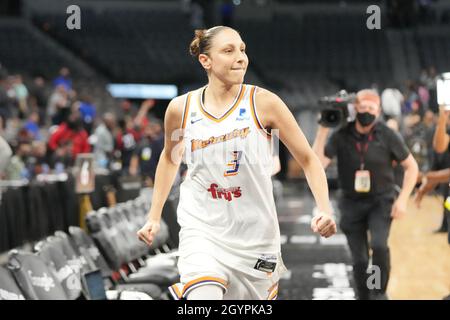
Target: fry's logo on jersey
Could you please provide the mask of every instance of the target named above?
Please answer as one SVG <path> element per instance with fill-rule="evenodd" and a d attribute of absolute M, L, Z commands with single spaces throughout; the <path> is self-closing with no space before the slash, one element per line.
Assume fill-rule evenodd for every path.
<path fill-rule="evenodd" d="M 207 191 L 211 192 L 213 199 L 224 199 L 229 201 L 233 200 L 233 195 L 235 199 L 241 197 L 241 191 L 240 187 L 220 188 L 218 188 L 218 184 L 212 183 L 210 187 Z"/>
<path fill-rule="evenodd" d="M 195 139 L 191 140 L 191 151 L 194 152 L 195 150 L 204 148 L 210 145 L 219 143 L 227 141 L 239 137 L 242 139 L 246 138 L 250 131 L 250 127 L 245 127 L 247 128 L 240 129 L 236 129 L 229 133 L 215 137 L 213 136 L 206 140 L 201 140 Z"/>

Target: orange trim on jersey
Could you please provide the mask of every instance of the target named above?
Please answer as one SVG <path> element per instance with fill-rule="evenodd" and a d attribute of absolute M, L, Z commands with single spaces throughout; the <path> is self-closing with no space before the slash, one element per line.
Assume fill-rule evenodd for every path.
<path fill-rule="evenodd" d="M 272 296 L 267 300 L 276 300 L 278 295 L 278 291 L 279 290 L 275 291 L 273 296 Z"/>
<path fill-rule="evenodd" d="M 224 172 L 224 176 L 233 176 L 238 174 L 238 172 L 228 173 Z"/>
<path fill-rule="evenodd" d="M 256 89 L 256 85 L 251 88 L 250 95 L 250 107 L 254 121 L 257 127 L 261 130 L 262 130 L 266 137 L 269 139 L 273 136 L 272 135 L 266 131 L 266 130 L 262 125 L 259 120 L 256 114 L 256 110 L 254 101 L 254 97 Z"/>
<path fill-rule="evenodd" d="M 268 289 L 269 293 L 269 295 L 267 299 L 267 300 L 271 300 L 275 298 L 273 297 L 276 297 L 278 293 L 278 283 L 279 282 L 275 283 Z"/>
<path fill-rule="evenodd" d="M 215 282 L 223 286 L 223 287 L 227 287 L 227 281 L 224 280 L 220 278 L 214 277 L 203 277 L 196 279 L 189 282 L 184 286 L 182 294 L 183 296 L 187 290 L 191 287 L 197 284 L 204 282 Z"/>
<path fill-rule="evenodd" d="M 186 121 L 189 110 L 190 101 L 191 93 L 190 91 L 187 96 L 185 105 L 184 110 L 182 124 L 182 129 L 184 129 L 186 125 Z"/>
<path fill-rule="evenodd" d="M 171 287 L 172 289 L 175 293 L 180 300 L 182 298 L 182 294 L 179 290 L 177 286 L 178 285 L 172 285 Z"/>
<path fill-rule="evenodd" d="M 202 95 L 205 89 L 202 90 L 199 95 L 199 103 L 200 109 L 205 116 L 210 119 L 216 122 L 220 122 L 227 118 L 238 106 L 240 103 L 244 95 L 246 87 L 246 85 L 242 85 L 239 92 L 238 97 L 235 102 L 226 113 L 219 118 L 217 118 L 206 111 L 203 107 L 202 99 Z"/>

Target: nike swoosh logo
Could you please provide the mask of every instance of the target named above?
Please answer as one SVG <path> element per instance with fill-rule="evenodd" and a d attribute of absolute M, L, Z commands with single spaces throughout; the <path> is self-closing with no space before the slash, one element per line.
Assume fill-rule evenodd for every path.
<path fill-rule="evenodd" d="M 192 120 L 191 118 L 191 124 L 193 124 L 197 122 L 202 120 L 204 118 L 199 118 L 201 119 Z"/>

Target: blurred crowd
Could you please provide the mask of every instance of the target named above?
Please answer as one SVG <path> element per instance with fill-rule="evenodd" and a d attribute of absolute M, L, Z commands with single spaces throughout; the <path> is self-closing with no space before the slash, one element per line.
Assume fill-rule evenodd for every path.
<path fill-rule="evenodd" d="M 20 74 L 9 74 L 4 68 L 0 68 L 0 178 L 5 180 L 30 179 L 41 173 L 56 173 L 61 172 L 74 165 L 77 155 L 81 153 L 93 153 L 97 167 L 117 171 L 124 175 L 142 176 L 150 186 L 154 178 L 157 162 L 164 145 L 163 122 L 151 112 L 156 102 L 151 99 L 140 102 L 125 100 L 117 101 L 118 108 L 109 112 L 99 114 L 92 98 L 88 95 L 78 93 L 73 84 L 68 67 L 62 67 L 54 79 L 48 80 L 38 76 L 25 82 Z M 438 113 L 436 81 L 439 72 L 431 65 L 413 80 L 408 80 L 401 86 L 388 86 L 378 92 L 381 96 L 384 118 L 390 126 L 395 129 L 404 137 L 423 172 L 442 167 L 450 167 L 447 155 L 436 154 L 433 150 L 432 141 Z"/>
<path fill-rule="evenodd" d="M 438 74 L 434 66 L 430 66 L 429 68 L 422 70 L 421 74 L 415 79 L 405 81 L 404 85 L 399 89 L 394 86 L 386 88 L 380 92 L 384 118 L 389 126 L 399 132 L 405 139 L 411 151 L 419 165 L 420 171 L 427 171 L 434 167 L 444 156 L 434 152 L 432 144 L 433 137 L 439 111 L 437 100 L 436 82 Z"/>
<path fill-rule="evenodd" d="M 445 204 L 446 199 L 450 195 L 448 179 L 440 179 L 443 170 L 450 168 L 450 148 L 441 153 L 436 152 L 434 146 L 434 138 L 439 118 L 442 114 L 437 101 L 437 90 L 436 86 L 438 73 L 433 65 L 423 70 L 416 79 L 406 81 L 402 91 L 394 87 L 384 89 L 380 93 L 384 119 L 391 128 L 397 131 L 402 135 L 419 166 L 420 172 L 417 183 L 417 188 L 415 196 L 415 202 L 419 206 L 424 195 L 432 191 L 443 197 L 443 206 L 444 214 L 442 224 L 436 232 L 447 232 L 450 213 Z M 401 183 L 403 174 L 400 168 L 396 172 L 397 184 Z M 450 120 L 447 120 L 447 133 L 450 133 Z"/>
<path fill-rule="evenodd" d="M 74 165 L 77 155 L 83 153 L 94 153 L 96 167 L 116 171 L 123 175 L 142 176 L 148 184 L 152 184 L 158 159 L 163 147 L 163 134 L 162 121 L 154 116 L 150 110 L 156 105 L 154 100 L 146 100 L 139 104 L 128 100 L 117 101 L 121 108 L 103 113 L 98 111 L 90 95 L 80 94 L 75 88 L 68 68 L 62 67 L 54 79 L 48 79 L 38 76 L 26 81 L 18 74 L 9 74 L 6 69 L 0 67 L 0 179 L 10 180 L 33 179 L 37 174 L 59 173 L 69 169 Z"/>

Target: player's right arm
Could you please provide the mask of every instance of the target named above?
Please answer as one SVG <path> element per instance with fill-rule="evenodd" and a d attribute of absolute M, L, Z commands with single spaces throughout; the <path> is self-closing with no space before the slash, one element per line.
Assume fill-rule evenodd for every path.
<path fill-rule="evenodd" d="M 152 244 L 155 234 L 159 231 L 162 212 L 163 207 L 167 199 L 171 189 L 180 165 L 184 149 L 183 144 L 183 140 L 181 132 L 181 124 L 184 105 L 184 95 L 173 99 L 169 104 L 166 111 L 164 120 L 165 136 L 164 148 L 160 156 L 158 164 L 156 169 L 154 186 L 151 207 L 148 214 L 148 219 L 146 223 L 137 233 L 139 239 L 145 242 L 150 246 Z"/>
<path fill-rule="evenodd" d="M 325 153 L 325 147 L 330 129 L 319 124 L 317 132 L 312 148 L 318 157 L 324 169 L 326 169 L 332 160 L 326 156 Z"/>

